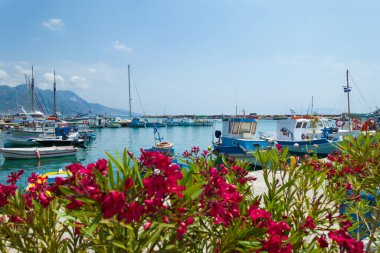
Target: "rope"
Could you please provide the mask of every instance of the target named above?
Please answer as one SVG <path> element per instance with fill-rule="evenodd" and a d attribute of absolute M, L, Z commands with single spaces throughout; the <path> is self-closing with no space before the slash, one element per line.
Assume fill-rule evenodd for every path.
<path fill-rule="evenodd" d="M 373 111 L 372 110 L 371 108 L 362 94 L 359 88 L 356 84 L 355 80 L 353 78 L 350 72 L 349 71 L 349 76 L 357 90 L 359 95 L 362 100 L 362 101 L 367 107 L 369 111 Z"/>
<path fill-rule="evenodd" d="M 139 102 L 141 108 L 144 115 L 146 115 L 146 113 L 142 105 L 141 101 L 137 87 L 136 82 L 133 76 L 132 75 L 132 80 L 135 87 Z"/>
<path fill-rule="evenodd" d="M 43 109 L 38 97 L 37 96 L 36 94 L 36 98 L 39 105 L 40 109 L 44 114 L 45 112 L 46 110 L 47 112 L 47 108 L 42 96 L 40 91 L 37 86 L 36 84 L 36 90 L 37 90 L 43 104 L 45 108 L 45 111 Z"/>

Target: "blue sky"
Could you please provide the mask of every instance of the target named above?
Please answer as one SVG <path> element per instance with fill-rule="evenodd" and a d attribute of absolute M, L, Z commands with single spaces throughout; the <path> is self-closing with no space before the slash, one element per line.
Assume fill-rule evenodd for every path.
<path fill-rule="evenodd" d="M 29 74 L 33 64 L 37 84 L 41 89 L 51 88 L 53 69 L 57 72 L 58 89 L 71 90 L 90 102 L 98 102 L 107 106 L 128 109 L 128 84 L 127 65 L 131 64 L 132 76 L 132 110 L 139 113 L 156 114 L 233 114 L 237 105 L 239 113 L 243 111 L 264 114 L 289 113 L 289 107 L 299 113 L 306 113 L 313 97 L 315 107 L 324 112 L 346 111 L 346 98 L 342 87 L 345 83 L 345 72 L 349 68 L 352 79 L 352 112 L 370 112 L 380 105 L 380 49 L 380 1 L 328 0 L 313 1 L 229 0 L 122 0 L 116 1 L 84 0 L 78 1 L 0 0 L 0 85 L 15 85 L 25 82 L 24 73 Z"/>

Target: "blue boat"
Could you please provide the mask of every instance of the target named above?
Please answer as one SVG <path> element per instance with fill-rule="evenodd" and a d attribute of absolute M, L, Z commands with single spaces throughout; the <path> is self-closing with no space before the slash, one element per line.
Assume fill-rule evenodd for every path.
<path fill-rule="evenodd" d="M 273 147 L 273 143 L 269 141 L 257 138 L 255 135 L 256 134 L 257 120 L 254 118 L 247 118 L 238 117 L 234 118 L 226 118 L 222 120 L 222 132 L 218 130 L 215 133 L 215 137 L 219 139 L 217 141 L 213 146 L 214 150 L 214 154 L 218 155 L 218 156 L 222 155 L 228 160 L 234 161 L 236 159 L 247 162 L 253 166 L 260 165 L 256 158 L 254 156 L 254 152 L 257 150 L 265 150 L 269 147 Z"/>
<path fill-rule="evenodd" d="M 128 123 L 128 127 L 146 127 L 146 121 L 141 120 L 138 118 L 133 118 L 129 124 Z"/>

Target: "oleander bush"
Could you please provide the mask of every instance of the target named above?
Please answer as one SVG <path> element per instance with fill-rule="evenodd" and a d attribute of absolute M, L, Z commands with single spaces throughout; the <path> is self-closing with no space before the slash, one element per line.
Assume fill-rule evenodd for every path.
<path fill-rule="evenodd" d="M 0 184 L 0 252 L 208 252 L 364 252 L 376 247 L 379 215 L 379 155 L 378 136 L 360 135 L 357 139 L 347 138 L 341 147 L 341 152 L 330 155 L 324 162 L 313 156 L 297 157 L 298 163 L 290 163 L 288 151 L 282 148 L 256 152 L 255 155 L 262 165 L 262 176 L 268 191 L 260 195 L 251 189 L 257 182 L 241 163 L 219 165 L 213 155 L 196 147 L 184 153 L 188 167 L 181 169 L 166 156 L 157 152 L 142 150 L 139 158 L 126 150 L 115 157 L 108 154 L 108 160 L 102 159 L 89 165 L 74 164 L 67 166 L 68 178 L 56 178 L 55 184 L 48 184 L 42 175 L 32 174 L 28 181 L 31 185 L 26 192 L 15 185 L 24 171 L 12 172 L 6 184 Z M 365 247 L 362 241 L 365 237 L 367 242 Z"/>

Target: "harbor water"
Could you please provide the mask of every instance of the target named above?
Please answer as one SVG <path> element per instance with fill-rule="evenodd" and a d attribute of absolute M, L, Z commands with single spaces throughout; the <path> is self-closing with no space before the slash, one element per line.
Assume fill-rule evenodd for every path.
<path fill-rule="evenodd" d="M 60 169 L 64 169 L 67 165 L 78 162 L 84 165 L 95 162 L 101 158 L 107 158 L 106 151 L 112 155 L 116 155 L 116 149 L 121 155 L 125 147 L 137 156 L 140 156 L 140 149 L 150 148 L 155 144 L 153 128 L 104 128 L 102 129 L 95 129 L 96 139 L 87 145 L 87 149 L 80 149 L 76 156 L 56 158 L 15 160 L 4 160 L 0 154 L 0 183 L 5 183 L 9 174 L 20 169 L 24 169 L 24 174 L 21 179 L 21 184 L 26 184 L 27 178 L 32 172 L 39 173 L 44 173 L 48 171 L 56 171 Z M 175 127 L 162 127 L 157 129 L 164 141 L 168 141 L 174 143 L 175 153 L 181 155 L 185 150 L 189 150 L 193 147 L 196 146 L 203 150 L 207 149 L 215 139 L 214 134 L 214 130 L 222 130 L 222 124 L 221 120 L 216 120 L 214 126 Z M 276 122 L 272 120 L 260 120 L 257 126 L 257 131 L 264 131 L 275 132 Z M 0 132 L 0 147 L 4 147 L 3 140 L 4 134 Z"/>

